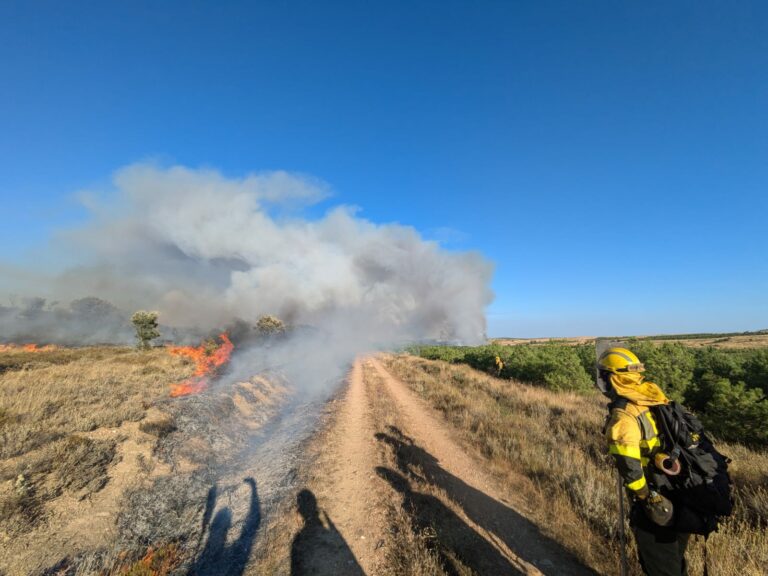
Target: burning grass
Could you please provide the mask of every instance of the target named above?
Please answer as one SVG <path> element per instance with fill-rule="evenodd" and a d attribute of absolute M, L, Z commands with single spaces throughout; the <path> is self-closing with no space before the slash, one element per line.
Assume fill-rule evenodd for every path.
<path fill-rule="evenodd" d="M 191 360 L 195 367 L 193 375 L 181 382 L 172 385 L 170 395 L 174 397 L 184 396 L 201 392 L 207 388 L 211 376 L 220 367 L 228 362 L 234 349 L 233 345 L 226 332 L 219 335 L 221 342 L 219 346 L 213 340 L 202 343 L 199 347 L 181 346 L 171 346 L 169 350 L 170 354 Z"/>
<path fill-rule="evenodd" d="M 388 368 L 442 413 L 467 441 L 485 456 L 499 475 L 522 473 L 532 481 L 529 486 L 521 486 L 541 527 L 571 550 L 584 562 L 601 573 L 616 573 L 618 550 L 616 531 L 615 477 L 600 434 L 606 411 L 601 397 L 559 393 L 494 378 L 467 367 L 399 355 L 385 359 Z M 764 574 L 764 566 L 768 565 L 768 455 L 739 446 L 718 443 L 734 461 L 733 475 L 738 503 L 736 514 L 708 541 L 709 572 L 726 576 Z M 702 573 L 704 552 L 702 542 L 692 541 L 688 555 L 691 573 Z M 634 549 L 630 549 L 631 574 L 640 574 Z"/>
<path fill-rule="evenodd" d="M 20 345 L 14 344 L 0 344 L 0 353 L 9 352 L 25 352 L 29 353 L 40 352 L 48 352 L 59 349 L 59 347 L 55 345 L 50 345 L 40 346 L 34 343 Z"/>

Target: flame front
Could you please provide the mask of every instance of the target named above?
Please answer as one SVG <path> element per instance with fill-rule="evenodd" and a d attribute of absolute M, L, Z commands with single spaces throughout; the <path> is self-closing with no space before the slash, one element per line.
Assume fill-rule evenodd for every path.
<path fill-rule="evenodd" d="M 29 343 L 27 344 L 0 344 L 0 352 L 47 352 L 57 350 L 61 347 L 50 344 L 42 346 L 34 343 Z"/>
<path fill-rule="evenodd" d="M 171 384 L 170 397 L 176 397 L 199 393 L 206 389 L 211 375 L 221 366 L 228 362 L 232 353 L 234 346 L 225 332 L 219 336 L 222 342 L 215 350 L 211 350 L 210 346 L 203 344 L 197 347 L 181 346 L 172 346 L 168 349 L 171 354 L 189 358 L 195 362 L 195 371 L 193 376 L 179 383 Z"/>

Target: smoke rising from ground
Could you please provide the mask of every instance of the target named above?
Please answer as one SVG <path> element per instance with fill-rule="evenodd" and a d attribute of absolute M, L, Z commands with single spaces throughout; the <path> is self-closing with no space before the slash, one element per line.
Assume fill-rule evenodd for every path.
<path fill-rule="evenodd" d="M 476 253 L 451 253 L 424 239 L 412 228 L 395 224 L 377 225 L 357 216 L 352 208 L 338 206 L 317 219 L 300 218 L 301 209 L 328 196 L 327 186 L 313 179 L 278 171 L 230 179 L 213 170 L 138 164 L 121 169 L 114 175 L 114 187 L 105 203 L 96 195 L 84 196 L 92 217 L 89 224 L 62 237 L 77 256 L 77 264 L 53 279 L 35 294 L 63 302 L 91 295 L 110 301 L 127 315 L 137 309 L 158 309 L 163 325 L 219 329 L 237 318 L 252 322 L 264 314 L 275 314 L 291 324 L 320 328 L 328 345 L 333 341 L 358 350 L 406 341 L 432 339 L 477 342 L 485 338 L 485 308 L 490 302 L 491 264 Z M 0 319 L 0 336 L 10 340 L 14 322 Z M 44 322 L 35 325 L 43 342 L 46 330 Z M 125 341 L 125 325 L 111 337 Z M 100 339 L 108 340 L 101 325 Z"/>

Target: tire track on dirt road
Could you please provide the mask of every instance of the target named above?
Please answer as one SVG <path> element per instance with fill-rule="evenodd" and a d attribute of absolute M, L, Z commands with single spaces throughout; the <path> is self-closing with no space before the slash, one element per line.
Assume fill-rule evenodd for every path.
<path fill-rule="evenodd" d="M 433 412 L 400 381 L 387 371 L 376 358 L 367 358 L 385 384 L 383 388 L 396 404 L 407 435 L 405 442 L 383 435 L 390 442 L 399 446 L 401 455 L 412 456 L 428 481 L 442 488 L 452 500 L 460 506 L 469 521 L 469 525 L 494 545 L 516 571 L 528 574 L 567 575 L 595 574 L 576 560 L 568 551 L 541 533 L 535 525 L 517 510 L 526 509 L 526 503 L 515 496 L 512 487 L 502 487 L 485 471 L 483 463 L 470 456 L 452 437 L 448 427 L 436 417 Z"/>

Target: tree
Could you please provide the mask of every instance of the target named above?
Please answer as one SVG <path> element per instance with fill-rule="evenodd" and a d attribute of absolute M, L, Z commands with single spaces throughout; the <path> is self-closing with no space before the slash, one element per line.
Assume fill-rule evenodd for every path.
<path fill-rule="evenodd" d="M 256 324 L 256 329 L 261 336 L 270 337 L 284 334 L 286 330 L 285 324 L 277 317 L 269 315 L 264 315 L 259 318 Z"/>
<path fill-rule="evenodd" d="M 741 382 L 731 385 L 726 379 L 717 382 L 703 416 L 705 425 L 714 433 L 725 439 L 732 440 L 745 444 L 765 446 L 768 441 L 768 429 L 765 424 L 768 419 L 768 402 L 760 389 L 755 388 L 749 389 Z"/>
<path fill-rule="evenodd" d="M 75 300 L 70 303 L 70 311 L 77 317 L 87 321 L 102 321 L 108 319 L 115 319 L 120 317 L 120 313 L 119 309 L 109 302 L 99 298 L 90 296 Z"/>
<path fill-rule="evenodd" d="M 141 350 L 147 350 L 151 348 L 151 340 L 158 338 L 160 335 L 158 328 L 158 312 L 150 311 L 138 311 L 133 314 L 131 319 L 136 331 L 137 348 Z"/>
<path fill-rule="evenodd" d="M 766 394 L 768 394 L 768 350 L 759 350 L 754 352 L 744 365 L 745 373 L 744 379 L 748 387 L 761 389 Z"/>
<path fill-rule="evenodd" d="M 671 398 L 679 401 L 684 399 L 686 391 L 694 379 L 695 358 L 693 352 L 680 343 L 667 343 L 657 346 L 651 342 L 640 342 L 627 343 L 631 350 L 636 353 L 647 369 L 645 375 L 647 379 L 660 385 Z"/>
<path fill-rule="evenodd" d="M 45 298 L 37 297 L 31 297 L 23 299 L 23 304 L 24 306 L 20 314 L 21 319 L 22 318 L 31 320 L 37 318 L 43 314 L 47 302 Z"/>

